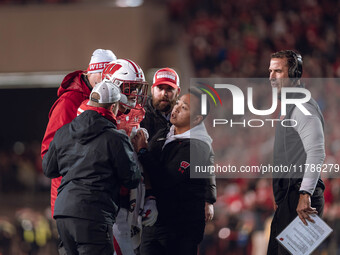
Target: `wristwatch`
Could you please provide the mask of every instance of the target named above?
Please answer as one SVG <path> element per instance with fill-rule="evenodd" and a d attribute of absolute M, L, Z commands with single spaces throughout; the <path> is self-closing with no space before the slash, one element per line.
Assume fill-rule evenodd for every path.
<path fill-rule="evenodd" d="M 300 190 L 299 193 L 300 194 L 304 195 L 307 194 L 310 196 L 312 195 L 308 192 L 304 190 Z"/>
<path fill-rule="evenodd" d="M 138 153 L 136 154 L 141 155 L 145 154 L 148 150 L 145 148 L 141 148 L 138 152 Z"/>

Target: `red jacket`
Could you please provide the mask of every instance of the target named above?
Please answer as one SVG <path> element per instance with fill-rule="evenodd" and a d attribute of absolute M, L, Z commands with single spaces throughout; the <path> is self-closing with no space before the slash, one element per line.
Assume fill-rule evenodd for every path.
<path fill-rule="evenodd" d="M 85 99 L 88 99 L 91 92 L 89 88 L 85 83 L 82 78 L 83 71 L 76 71 L 67 75 L 62 82 L 57 94 L 59 98 L 56 101 L 53 105 L 49 113 L 49 120 L 42 143 L 41 149 L 41 153 L 42 159 L 48 150 L 51 141 L 52 141 L 57 130 L 66 124 L 71 122 L 77 115 L 77 109 Z M 51 184 L 51 205 L 52 217 L 54 212 L 54 206 L 57 195 L 57 190 L 60 185 L 61 177 L 52 179 Z"/>

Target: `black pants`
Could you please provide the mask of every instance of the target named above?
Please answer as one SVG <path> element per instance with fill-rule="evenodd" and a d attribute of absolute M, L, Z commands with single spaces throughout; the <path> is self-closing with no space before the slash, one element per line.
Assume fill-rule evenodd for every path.
<path fill-rule="evenodd" d="M 157 222 L 154 226 L 150 227 L 144 227 L 143 229 L 142 240 L 140 248 L 140 254 L 143 255 L 197 255 L 199 243 L 202 241 L 204 232 L 205 225 L 204 221 L 196 221 L 191 223 L 187 222 L 182 224 L 169 225 L 165 226 Z"/>
<path fill-rule="evenodd" d="M 75 218 L 65 217 L 57 218 L 56 221 L 59 235 L 65 249 L 68 255 L 97 255 L 113 255 L 114 251 L 113 244 L 113 240 L 112 225 L 102 223 L 93 221 Z"/>
<path fill-rule="evenodd" d="M 275 254 L 283 255 L 290 254 L 285 248 L 276 241 L 276 236 L 280 234 L 289 223 L 294 220 L 297 215 L 296 209 L 298 204 L 299 198 L 298 188 L 291 187 L 287 195 L 283 201 L 279 204 L 276 210 L 272 221 L 271 228 L 270 238 L 268 246 L 267 255 L 277 255 Z M 324 202 L 323 190 L 321 187 L 317 187 L 311 199 L 311 207 L 315 207 L 318 212 L 318 214 L 321 218 L 323 212 Z"/>

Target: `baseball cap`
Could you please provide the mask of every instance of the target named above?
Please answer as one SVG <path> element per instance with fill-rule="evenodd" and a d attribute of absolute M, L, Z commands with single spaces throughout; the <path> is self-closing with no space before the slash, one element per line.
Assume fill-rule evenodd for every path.
<path fill-rule="evenodd" d="M 97 49 L 93 52 L 88 68 L 87 69 L 87 73 L 95 73 L 102 72 L 106 65 L 112 61 L 116 60 L 117 58 L 114 53 L 111 50 Z"/>
<path fill-rule="evenodd" d="M 153 87 L 164 84 L 168 85 L 176 89 L 178 88 L 180 91 L 180 84 L 179 77 L 175 70 L 174 70 L 170 68 L 162 68 L 156 72 L 153 78 L 153 83 L 152 87 Z"/>
<path fill-rule="evenodd" d="M 114 103 L 119 101 L 121 97 L 120 93 L 120 89 L 110 81 L 106 80 L 103 80 L 94 87 L 90 95 L 90 100 L 99 103 Z M 99 95 L 99 99 L 95 98 L 94 93 L 96 93 Z"/>

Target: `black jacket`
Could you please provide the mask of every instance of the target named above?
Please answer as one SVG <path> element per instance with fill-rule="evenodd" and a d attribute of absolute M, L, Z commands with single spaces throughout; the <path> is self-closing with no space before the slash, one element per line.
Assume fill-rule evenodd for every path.
<path fill-rule="evenodd" d="M 120 184 L 131 189 L 137 186 L 141 177 L 141 173 L 133 159 L 133 150 L 127 136 L 116 129 L 115 125 L 110 121 L 95 111 L 89 110 L 84 112 L 77 117 L 70 123 L 64 126 L 57 131 L 48 151 L 43 160 L 43 170 L 46 176 L 50 178 L 63 177 L 59 188 L 54 211 L 54 218 L 62 216 L 86 219 L 113 224 L 117 211 Z"/>
<path fill-rule="evenodd" d="M 196 139 L 177 139 L 169 143 L 162 149 L 167 134 L 169 130 L 168 128 L 159 131 L 149 144 L 149 151 L 139 155 L 139 158 L 144 168 L 149 174 L 152 187 L 157 199 L 157 206 L 159 213 L 157 222 L 165 225 L 178 224 L 186 224 L 190 222 L 200 221 L 204 223 L 205 214 L 204 209 L 207 193 L 210 194 L 210 203 L 216 202 L 216 193 L 215 178 L 212 185 L 210 179 L 204 178 L 199 179 L 195 178 L 190 178 L 190 168 L 187 164 L 194 165 L 211 165 L 211 148 L 203 141 Z M 195 155 L 195 157 L 190 157 L 190 155 Z M 195 163 L 193 158 L 196 159 Z"/>
<path fill-rule="evenodd" d="M 160 130 L 171 126 L 171 124 L 161 113 L 161 112 L 155 109 L 152 104 L 152 98 L 153 97 L 149 96 L 146 105 L 144 106 L 145 112 L 145 116 L 141 123 L 140 122 L 140 126 L 148 130 L 149 136 L 149 141 L 151 141 L 152 137 Z"/>

